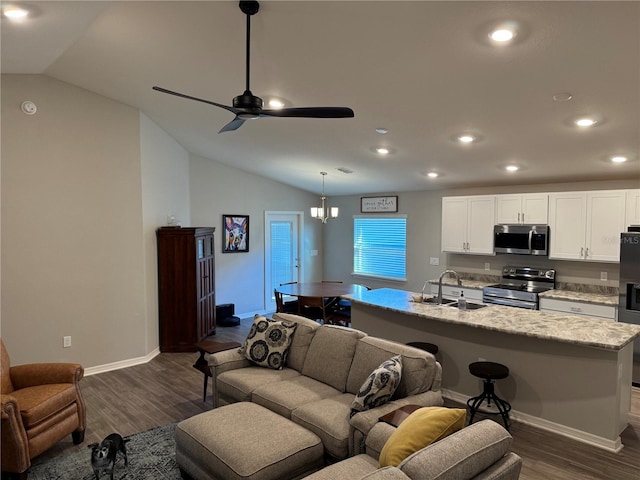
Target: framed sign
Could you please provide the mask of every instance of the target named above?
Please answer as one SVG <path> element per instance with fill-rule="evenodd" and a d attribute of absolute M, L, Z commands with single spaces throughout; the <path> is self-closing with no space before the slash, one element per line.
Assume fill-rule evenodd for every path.
<path fill-rule="evenodd" d="M 232 253 L 249 252 L 249 215 L 223 215 L 222 218 L 224 238 L 223 239 L 223 253 Z"/>
<path fill-rule="evenodd" d="M 379 212 L 390 213 L 398 211 L 398 196 L 382 196 L 380 197 L 361 197 L 361 212 L 364 213 Z"/>

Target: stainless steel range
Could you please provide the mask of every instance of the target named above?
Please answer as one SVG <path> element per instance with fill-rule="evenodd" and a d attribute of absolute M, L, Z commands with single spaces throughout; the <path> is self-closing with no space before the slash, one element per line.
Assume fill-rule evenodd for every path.
<path fill-rule="evenodd" d="M 534 310 L 538 310 L 538 294 L 555 288 L 555 277 L 556 271 L 552 269 L 538 269 L 526 267 L 510 266 L 504 266 L 502 270 L 502 280 L 500 284 L 488 286 L 483 288 L 483 302 L 489 304 L 496 304 L 524 308 Z"/>

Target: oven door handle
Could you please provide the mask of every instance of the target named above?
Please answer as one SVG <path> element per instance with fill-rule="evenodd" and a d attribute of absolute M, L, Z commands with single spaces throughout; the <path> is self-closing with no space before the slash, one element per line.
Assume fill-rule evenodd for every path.
<path fill-rule="evenodd" d="M 533 229 L 530 229 L 528 235 L 528 247 L 530 253 L 532 250 L 532 237 L 534 232 Z"/>
<path fill-rule="evenodd" d="M 488 304 L 502 305 L 505 306 L 523 308 L 533 310 L 537 310 L 538 308 L 536 302 L 530 302 L 513 299 L 504 299 L 499 297 L 489 296 L 483 296 L 483 303 Z"/>

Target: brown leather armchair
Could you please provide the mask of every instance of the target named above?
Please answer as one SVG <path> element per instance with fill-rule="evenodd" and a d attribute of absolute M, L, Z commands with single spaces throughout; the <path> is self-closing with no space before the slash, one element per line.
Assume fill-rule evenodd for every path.
<path fill-rule="evenodd" d="M 83 443 L 86 424 L 86 410 L 79 386 L 79 381 L 83 378 L 84 370 L 81 365 L 69 363 L 50 363 L 28 364 L 10 367 L 9 355 L 1 338 L 1 351 L 0 363 L 1 433 L 1 461 L 2 479 L 7 473 L 16 478 L 26 479 L 31 460 L 64 438 L 67 434 L 72 434 L 73 444 Z"/>

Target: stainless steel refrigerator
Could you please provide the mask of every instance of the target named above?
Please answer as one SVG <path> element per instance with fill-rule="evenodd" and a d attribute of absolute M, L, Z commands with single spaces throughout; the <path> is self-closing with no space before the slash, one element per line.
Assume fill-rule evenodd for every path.
<path fill-rule="evenodd" d="M 621 233 L 620 263 L 619 288 L 619 301 L 618 318 L 619 322 L 630 323 L 640 325 L 640 232 L 634 233 Z M 640 337 L 634 341 L 634 357 L 632 377 L 633 385 L 640 387 Z"/>

